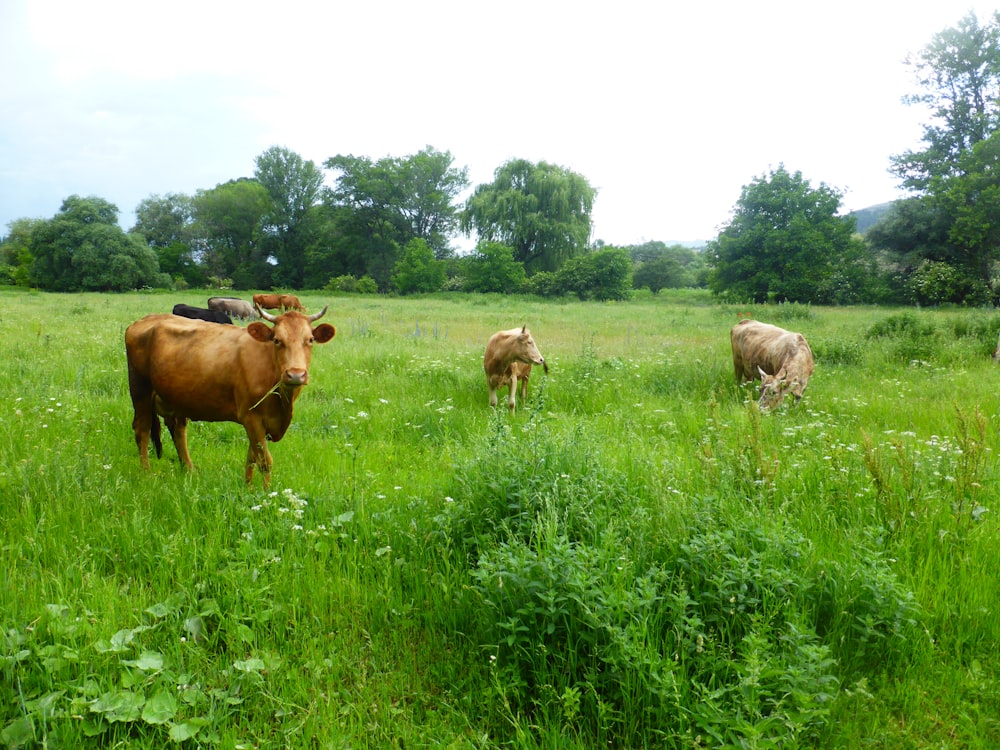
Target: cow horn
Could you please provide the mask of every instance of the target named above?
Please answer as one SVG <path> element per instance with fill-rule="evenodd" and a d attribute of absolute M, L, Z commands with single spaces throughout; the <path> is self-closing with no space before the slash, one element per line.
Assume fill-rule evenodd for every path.
<path fill-rule="evenodd" d="M 276 323 L 276 316 L 273 315 L 264 311 L 259 305 L 254 305 L 260 317 L 272 323 Z"/>
<path fill-rule="evenodd" d="M 325 315 L 328 309 L 328 304 L 319 312 L 308 316 L 308 321 L 313 322 L 317 320 Z"/>

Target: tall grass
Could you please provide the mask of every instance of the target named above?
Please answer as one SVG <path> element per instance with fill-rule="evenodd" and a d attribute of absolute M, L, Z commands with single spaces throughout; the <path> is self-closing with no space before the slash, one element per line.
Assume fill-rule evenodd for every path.
<path fill-rule="evenodd" d="M 0 591 L 0 741 L 11 747 L 204 746 L 233 747 L 994 747 L 1000 742 L 997 521 L 997 370 L 989 358 L 1000 326 L 990 312 L 718 305 L 703 295 L 684 293 L 606 304 L 463 295 L 401 299 L 301 296 L 311 310 L 328 302 L 337 337 L 314 354 L 311 377 L 287 436 L 275 447 L 271 491 L 241 482 L 247 438 L 238 425 L 195 423 L 188 439 L 197 470 L 184 473 L 170 444 L 148 473 L 138 468 L 125 370 L 123 330 L 134 319 L 205 295 L 59 295 L 0 290 L 0 562 L 9 582 Z M 804 333 L 818 364 L 801 405 L 765 416 L 756 409 L 751 386 L 734 384 L 728 329 L 746 314 Z M 491 332 L 528 324 L 552 370 L 532 375 L 530 399 L 513 415 L 491 411 L 480 358 Z"/>

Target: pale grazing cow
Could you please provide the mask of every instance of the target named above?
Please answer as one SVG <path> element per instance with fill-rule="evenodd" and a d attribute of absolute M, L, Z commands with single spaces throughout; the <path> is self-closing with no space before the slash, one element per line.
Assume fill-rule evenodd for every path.
<path fill-rule="evenodd" d="M 207 302 L 208 309 L 223 312 L 231 316 L 245 320 L 253 319 L 257 317 L 253 307 L 250 303 L 242 299 L 233 297 L 210 297 Z"/>
<path fill-rule="evenodd" d="M 731 342 L 734 366 L 737 383 L 761 379 L 759 403 L 761 410 L 767 410 L 779 406 L 787 393 L 791 392 L 798 404 L 814 370 L 814 361 L 809 345 L 800 333 L 790 332 L 781 328 L 753 320 L 745 319 L 736 324 L 731 330 Z"/>
<path fill-rule="evenodd" d="M 242 424 L 250 441 L 244 470 L 247 484 L 252 480 L 255 468 L 259 468 L 265 489 L 269 484 L 272 461 L 266 441 L 279 442 L 292 422 L 293 406 L 307 380 L 313 345 L 327 343 L 336 335 L 331 324 L 312 325 L 326 313 L 327 307 L 310 317 L 294 311 L 278 316 L 260 313 L 273 327 L 255 320 L 246 327 L 222 326 L 172 315 L 149 315 L 128 326 L 125 334 L 129 387 L 134 409 L 133 429 L 143 469 L 149 469 L 148 448 L 151 439 L 158 457 L 162 456 L 160 416 L 169 429 L 180 460 L 188 468 L 193 468 L 187 445 L 188 421 L 227 421 Z"/>
<path fill-rule="evenodd" d="M 526 398 L 527 390 L 527 383 L 532 364 L 543 366 L 545 372 L 548 373 L 548 366 L 526 326 L 519 328 L 496 332 L 488 341 L 484 357 L 484 367 L 490 394 L 490 406 L 495 408 L 498 404 L 497 389 L 509 384 L 508 407 L 511 412 L 515 411 L 518 382 L 520 378 L 522 400 Z"/>

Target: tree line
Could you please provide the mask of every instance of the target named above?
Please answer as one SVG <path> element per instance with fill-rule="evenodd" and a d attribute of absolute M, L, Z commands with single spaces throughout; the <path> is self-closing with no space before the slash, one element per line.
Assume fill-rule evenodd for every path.
<path fill-rule="evenodd" d="M 118 207 L 98 197 L 69 196 L 52 219 L 16 219 L 0 242 L 0 282 L 55 291 L 115 291 L 146 287 L 259 289 L 278 288 L 402 294 L 442 291 L 499 292 L 623 300 L 636 288 L 709 287 L 720 299 L 818 303 L 997 304 L 1000 240 L 1000 12 L 983 24 L 971 12 L 908 60 L 919 90 L 907 100 L 930 108 L 921 148 L 891 157 L 891 169 L 911 196 L 895 203 L 862 235 L 853 216 L 841 214 L 842 192 L 821 182 L 818 186 L 783 165 L 745 184 L 728 221 L 703 252 L 655 241 L 615 248 L 593 240 L 591 215 L 597 193 L 584 176 L 551 163 L 513 159 L 496 168 L 493 181 L 471 188 L 467 168 L 456 167 L 452 154 L 429 147 L 413 155 L 377 159 L 339 154 L 318 166 L 286 148 L 274 146 L 256 157 L 254 174 L 189 194 L 150 195 L 137 206 L 135 224 L 127 233 L 118 226 Z M 460 234 L 477 238 L 473 252 L 459 256 L 450 244 Z"/>

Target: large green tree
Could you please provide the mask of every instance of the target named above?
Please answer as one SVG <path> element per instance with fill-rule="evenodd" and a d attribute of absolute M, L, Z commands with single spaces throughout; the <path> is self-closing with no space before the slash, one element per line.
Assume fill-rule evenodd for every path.
<path fill-rule="evenodd" d="M 166 286 L 170 281 L 159 272 L 157 256 L 140 235 L 125 233 L 118 224 L 118 208 L 113 204 L 95 196 L 83 197 L 74 195 L 64 200 L 60 210 L 53 219 L 37 224 L 31 234 L 30 249 L 33 260 L 30 275 L 32 285 L 51 291 L 124 291 L 146 286 Z"/>
<path fill-rule="evenodd" d="M 584 177 L 568 169 L 544 162 L 535 164 L 522 158 L 506 162 L 496 170 L 493 182 L 477 186 L 466 202 L 461 218 L 462 229 L 468 234 L 475 232 L 480 240 L 498 242 L 513 249 L 515 259 L 523 264 L 529 274 L 539 271 L 555 271 L 568 259 L 584 252 L 588 246 L 592 229 L 591 215 L 596 193 Z"/>
<path fill-rule="evenodd" d="M 263 229 L 266 252 L 276 260 L 275 281 L 280 285 L 298 288 L 302 286 L 305 268 L 305 253 L 310 239 L 307 225 L 313 209 L 320 203 L 323 175 L 315 163 L 283 147 L 273 146 L 257 157 L 254 177 L 266 190 L 271 200 L 271 205 L 263 220 Z"/>
<path fill-rule="evenodd" d="M 926 192 L 934 178 L 947 178 L 961 173 L 960 162 L 976 144 L 988 138 L 1000 125 L 1000 13 L 995 13 L 991 21 L 982 25 L 971 11 L 955 27 L 942 30 L 916 55 L 908 58 L 907 63 L 912 69 L 920 91 L 903 99 L 909 103 L 927 106 L 932 120 L 924 125 L 923 149 L 907 151 L 892 158 L 893 171 L 908 189 Z"/>
<path fill-rule="evenodd" d="M 906 98 L 910 102 L 927 106 L 932 120 L 924 125 L 923 148 L 892 157 L 892 168 L 904 186 L 914 193 L 912 198 L 898 204 L 867 236 L 871 244 L 890 253 L 904 278 L 917 274 L 916 280 L 908 284 L 908 297 L 926 304 L 937 302 L 965 302 L 979 305 L 995 296 L 994 269 L 1000 257 L 1000 213 L 995 209 L 1000 192 L 998 129 L 1000 125 L 1000 13 L 995 13 L 989 22 L 981 24 L 973 12 L 968 14 L 955 27 L 939 32 L 919 54 L 907 62 L 914 70 L 919 93 Z M 924 277 L 932 277 L 933 283 L 923 283 Z"/>
<path fill-rule="evenodd" d="M 193 220 L 193 201 L 190 196 L 178 193 L 171 193 L 164 196 L 154 194 L 140 201 L 135 210 L 136 221 L 130 232 L 142 234 L 149 245 L 155 248 L 167 247 L 174 244 L 187 242 L 190 237 L 190 226 Z"/>
<path fill-rule="evenodd" d="M 218 185 L 210 190 L 198 191 L 194 198 L 194 225 L 192 230 L 200 261 L 212 277 L 231 279 L 238 289 L 270 288 L 272 266 L 267 261 L 267 252 L 262 241 L 264 222 L 272 203 L 266 189 L 255 180 L 243 178 Z"/>
<path fill-rule="evenodd" d="M 448 236 L 454 230 L 458 209 L 454 203 L 458 194 L 468 186 L 467 170 L 454 168 L 450 152 L 439 152 L 428 146 L 422 152 L 402 158 L 386 157 L 378 160 L 350 155 L 336 155 L 323 164 L 335 173 L 335 184 L 325 199 L 330 208 L 337 209 L 339 236 L 329 251 L 344 256 L 339 264 L 345 273 L 357 276 L 371 275 L 383 290 L 390 288 L 392 274 L 401 248 L 415 238 L 425 240 L 439 259 L 449 256 Z"/>
<path fill-rule="evenodd" d="M 440 260 L 453 255 L 449 242 L 458 225 L 458 214 L 457 199 L 469 186 L 468 169 L 454 167 L 454 158 L 449 151 L 441 152 L 428 145 L 422 151 L 400 160 L 397 167 L 399 195 L 398 210 L 406 221 L 414 238 L 424 240 L 432 249 L 436 258 Z"/>
<path fill-rule="evenodd" d="M 853 237 L 854 218 L 837 215 L 840 208 L 841 192 L 822 183 L 814 189 L 800 172 L 790 172 L 782 166 L 744 186 L 729 223 L 706 250 L 712 267 L 708 284 L 716 295 L 747 301 L 831 302 L 832 289 L 843 286 L 844 281 L 834 285 L 833 279 L 858 257 L 860 240 Z"/>
<path fill-rule="evenodd" d="M 186 194 L 171 193 L 164 196 L 154 194 L 140 201 L 135 211 L 136 220 L 131 232 L 142 235 L 150 246 L 156 251 L 161 271 L 191 286 L 202 286 L 206 280 L 204 269 L 196 260 L 191 235 L 194 212 L 193 199 Z"/>

